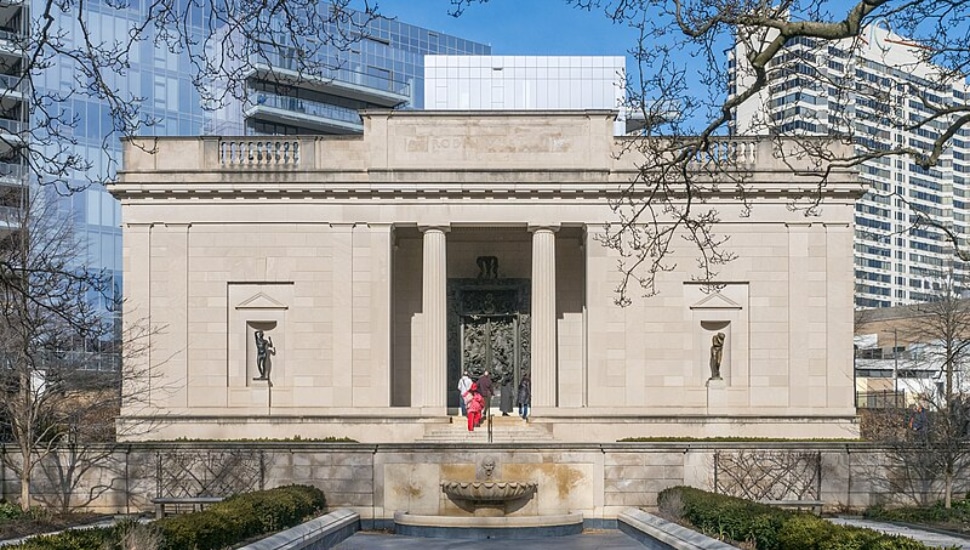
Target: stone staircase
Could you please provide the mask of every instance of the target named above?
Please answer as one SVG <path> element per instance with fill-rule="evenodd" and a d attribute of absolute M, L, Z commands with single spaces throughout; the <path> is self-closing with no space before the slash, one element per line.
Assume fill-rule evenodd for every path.
<path fill-rule="evenodd" d="M 512 412 L 507 418 L 498 413 L 492 419 L 492 443 L 551 443 L 557 441 L 546 428 L 524 421 Z M 473 432 L 468 432 L 466 418 L 459 416 L 453 416 L 451 424 L 445 427 L 436 427 L 428 430 L 423 438 L 419 439 L 418 443 L 488 443 L 487 422 L 485 422 Z"/>

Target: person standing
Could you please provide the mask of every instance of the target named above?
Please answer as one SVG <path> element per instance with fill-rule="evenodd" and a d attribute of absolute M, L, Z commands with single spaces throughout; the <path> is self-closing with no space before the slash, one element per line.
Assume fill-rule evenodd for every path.
<path fill-rule="evenodd" d="M 490 372 L 487 369 L 477 381 L 478 390 L 484 401 L 484 407 L 482 411 L 482 419 L 485 419 L 489 413 L 491 398 L 494 392 L 493 387 L 492 380 L 490 376 Z"/>
<path fill-rule="evenodd" d="M 467 411 L 464 397 L 466 392 L 468 392 L 472 384 L 472 381 L 467 371 L 463 372 L 458 384 L 457 388 L 459 392 L 459 396 L 460 412 L 462 416 L 467 416 Z"/>
<path fill-rule="evenodd" d="M 464 394 L 467 411 L 467 423 L 468 431 L 472 432 L 476 426 L 481 422 L 481 415 L 484 405 L 484 399 L 479 392 L 478 384 L 472 383 L 469 390 Z"/>
<path fill-rule="evenodd" d="M 524 420 L 528 420 L 529 411 L 531 404 L 531 385 L 530 374 L 526 373 L 522 377 L 518 386 L 517 395 L 517 400 L 519 408 L 519 414 Z"/>
<path fill-rule="evenodd" d="M 501 376 L 500 383 L 501 392 L 500 399 L 500 410 L 503 416 L 509 416 L 509 414 L 513 409 L 515 398 L 514 373 L 510 370 Z"/>

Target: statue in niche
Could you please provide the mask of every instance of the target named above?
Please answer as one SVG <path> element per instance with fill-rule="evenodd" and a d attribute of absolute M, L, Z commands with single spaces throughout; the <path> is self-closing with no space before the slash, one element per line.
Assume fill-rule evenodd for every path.
<path fill-rule="evenodd" d="M 271 337 L 264 337 L 264 330 L 257 330 L 255 333 L 256 355 L 256 364 L 259 376 L 252 380 L 265 381 L 269 380 L 267 367 L 268 355 L 275 354 L 275 348 Z"/>
<path fill-rule="evenodd" d="M 710 358 L 711 380 L 722 380 L 720 370 L 723 354 L 723 350 L 725 338 L 725 334 L 721 332 L 717 332 L 713 338 L 710 353 Z"/>
<path fill-rule="evenodd" d="M 479 271 L 478 279 L 498 279 L 498 258 L 495 256 L 479 256 L 476 261 Z"/>

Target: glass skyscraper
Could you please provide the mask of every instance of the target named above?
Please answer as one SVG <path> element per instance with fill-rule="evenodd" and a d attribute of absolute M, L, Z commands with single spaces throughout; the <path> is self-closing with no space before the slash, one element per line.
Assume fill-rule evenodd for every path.
<path fill-rule="evenodd" d="M 358 108 L 421 108 L 423 104 L 424 54 L 489 54 L 491 47 L 382 17 L 369 22 L 349 49 L 338 51 L 321 50 L 338 67 L 318 78 L 305 78 L 292 71 L 290 63 L 300 51 L 283 46 L 270 50 L 261 44 L 252 51 L 260 52 L 247 75 L 242 100 L 234 100 L 214 111 L 203 110 L 201 96 L 193 84 L 194 71 L 186 53 L 173 52 L 150 41 L 134 42 L 130 67 L 122 74 L 108 74 L 108 84 L 116 88 L 118 96 L 139 104 L 143 116 L 154 122 L 140 130 L 139 134 L 163 136 L 213 133 L 254 135 L 359 133 L 363 130 Z M 120 145 L 108 101 L 89 93 L 76 93 L 86 84 L 74 61 L 66 57 L 54 57 L 52 65 L 33 77 L 33 84 L 38 93 L 64 98 L 60 105 L 76 122 L 72 130 L 75 152 L 90 162 L 89 173 L 73 173 L 75 187 L 112 175 L 120 166 Z M 97 182 L 82 191 L 61 198 L 63 210 L 76 218 L 81 238 L 89 244 L 85 267 L 111 275 L 119 298 L 121 290 L 121 224 L 119 203 Z M 145 18 L 143 4 L 137 2 L 124 9 L 96 1 L 84 6 L 93 41 L 107 44 L 127 40 L 131 28 Z M 4 41 L 26 31 L 28 4 L 38 11 L 44 7 L 40 0 L 6 3 L 0 8 L 0 56 L 9 48 L 13 60 L 25 54 Z M 10 121 L 0 119 L 0 131 L 18 130 L 31 114 L 21 109 L 8 109 Z M 23 166 L 0 153 L 0 183 L 4 176 L 22 174 Z M 57 21 L 68 41 L 79 35 L 76 20 Z M 190 18 L 190 32 L 203 34 L 202 15 Z M 12 76 L 0 78 L 16 79 L 17 63 L 3 63 Z M 104 306 L 111 311 L 111 299 Z"/>

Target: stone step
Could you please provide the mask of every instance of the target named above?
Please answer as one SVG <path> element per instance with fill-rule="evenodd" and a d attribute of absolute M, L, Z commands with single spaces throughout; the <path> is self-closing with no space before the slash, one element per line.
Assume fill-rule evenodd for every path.
<path fill-rule="evenodd" d="M 517 416 L 511 416 L 505 417 L 498 415 L 493 417 L 492 424 L 492 442 L 513 443 L 553 442 L 557 441 L 548 430 L 530 425 Z M 468 432 L 466 421 L 463 417 L 454 417 L 451 424 L 445 427 L 438 427 L 431 429 L 418 441 L 426 443 L 445 443 L 488 442 L 487 425 L 484 424 L 473 432 Z"/>

